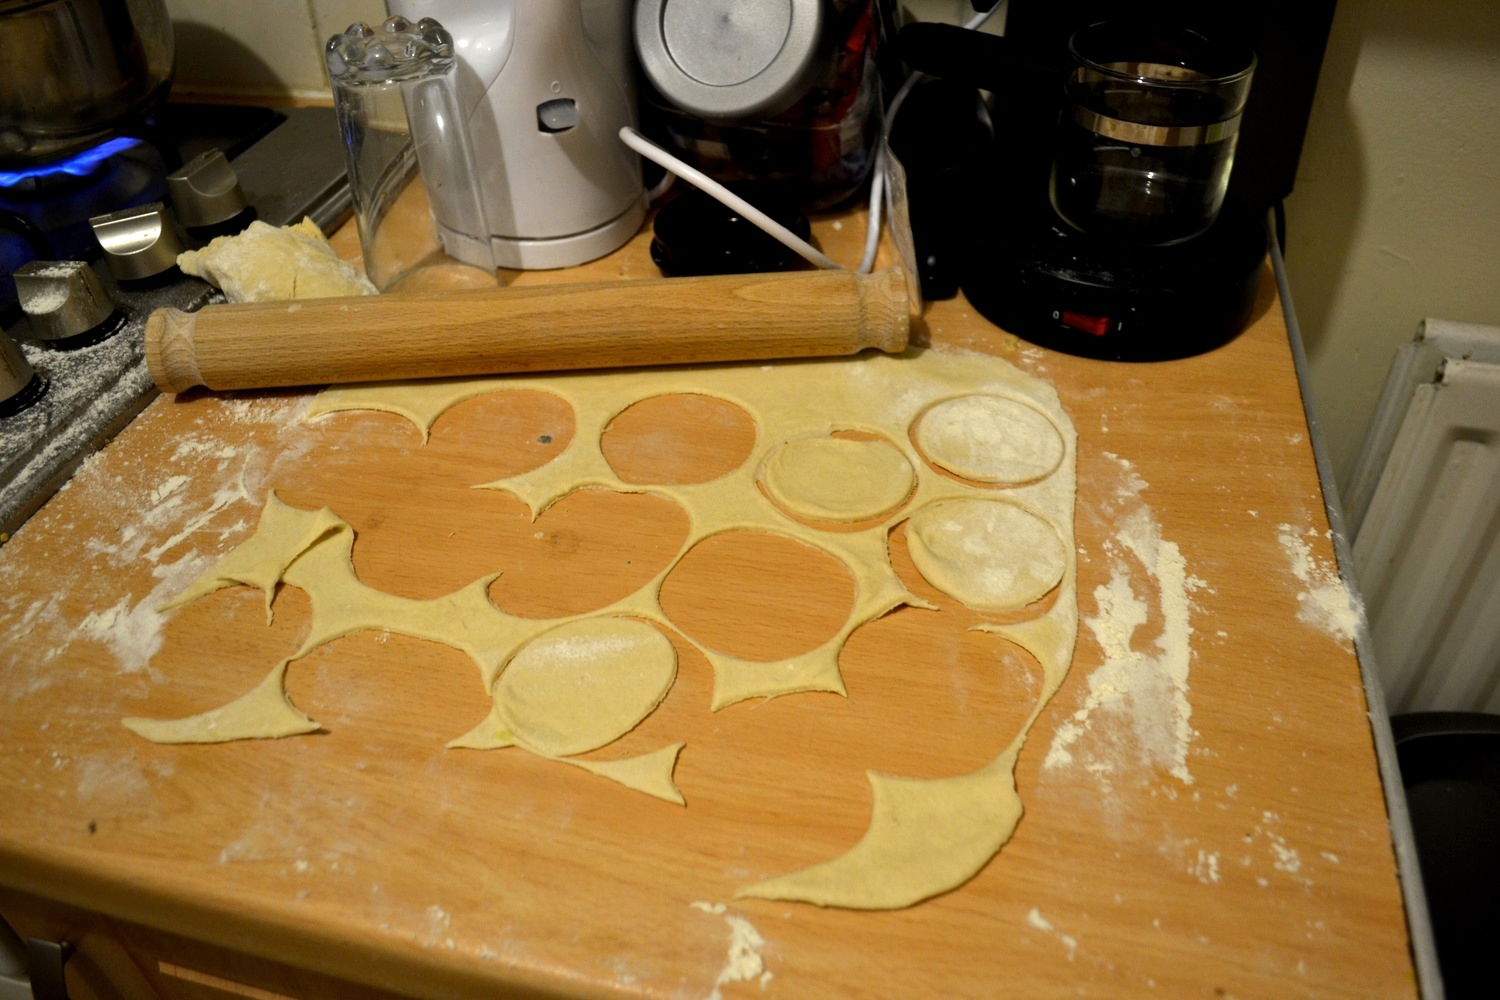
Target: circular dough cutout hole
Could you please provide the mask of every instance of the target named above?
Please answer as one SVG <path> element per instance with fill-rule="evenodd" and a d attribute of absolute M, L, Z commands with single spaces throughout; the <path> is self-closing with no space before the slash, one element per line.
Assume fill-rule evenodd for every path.
<path fill-rule="evenodd" d="M 637 402 L 618 414 L 602 434 L 599 446 L 606 461 L 623 482 L 635 485 L 689 485 L 713 481 L 741 467 L 752 454 L 756 439 L 756 425 L 750 414 L 734 403 L 707 395 L 681 393 L 656 396 Z"/>
<path fill-rule="evenodd" d="M 533 522 L 518 500 L 514 518 L 501 525 L 503 537 L 485 551 L 493 571 L 505 571 L 489 586 L 490 599 L 507 614 L 534 619 L 558 618 L 600 611 L 646 587 L 673 563 L 690 535 L 689 513 L 669 497 L 648 493 L 620 493 L 600 488 L 585 488 L 566 495 Z"/>
<path fill-rule="evenodd" d="M 852 576 L 839 560 L 812 546 L 783 535 L 750 531 L 732 531 L 708 537 L 692 547 L 678 562 L 661 585 L 659 604 L 674 626 L 690 638 L 722 654 L 757 662 L 777 661 L 812 651 L 838 634 L 852 609 L 855 592 Z"/>
<path fill-rule="evenodd" d="M 939 470 L 969 482 L 999 486 L 1021 485 L 1043 479 L 1057 469 L 1065 454 L 1064 439 L 1051 419 L 1033 405 L 1010 397 L 976 394 L 947 399 L 928 408 L 914 424 L 911 437 L 921 454 Z"/>
<path fill-rule="evenodd" d="M 760 486 L 764 494 L 783 512 L 804 523 L 851 525 L 874 523 L 900 509 L 908 500 L 916 484 L 916 472 L 905 456 L 888 441 L 875 435 L 846 433 L 827 437 L 810 437 L 788 441 L 772 450 L 760 472 Z"/>
<path fill-rule="evenodd" d="M 654 627 L 636 619 L 604 617 L 568 623 L 532 639 L 508 662 L 495 687 L 495 704 L 504 723 L 525 747 L 548 756 L 569 756 L 606 746 L 634 728 L 659 705 L 676 677 L 676 652 L 670 641 Z"/>
<path fill-rule="evenodd" d="M 520 475 L 546 465 L 566 449 L 574 435 L 575 419 L 569 403 L 552 393 L 533 390 L 515 390 L 498 393 L 488 393 L 458 403 L 434 420 L 425 452 L 435 469 L 457 488 L 467 488 L 482 480 L 475 475 L 497 479 Z"/>
<path fill-rule="evenodd" d="M 908 551 L 919 573 L 938 590 L 977 611 L 1004 612 L 1021 609 L 1049 594 L 1062 579 L 1067 566 L 1067 553 L 1062 539 L 1050 522 L 1012 502 L 998 499 L 962 499 L 936 502 L 915 512 L 907 522 L 906 539 Z"/>

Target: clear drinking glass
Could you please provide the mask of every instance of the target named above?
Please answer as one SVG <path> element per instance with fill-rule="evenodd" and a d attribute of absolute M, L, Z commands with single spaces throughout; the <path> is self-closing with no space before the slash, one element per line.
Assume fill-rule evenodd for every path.
<path fill-rule="evenodd" d="M 452 37 L 436 20 L 425 18 L 415 24 L 394 15 L 377 28 L 357 23 L 329 40 L 325 53 L 346 151 L 354 209 L 367 275 L 379 290 L 427 290 L 494 285 L 496 268 L 465 119 L 457 93 L 456 62 Z"/>
<path fill-rule="evenodd" d="M 1227 187 L 1240 121 L 1255 65 L 1255 54 L 1242 45 L 1213 42 L 1191 30 L 1105 22 L 1080 30 L 1069 40 L 1071 67 L 1065 82 L 1065 101 L 1054 151 L 1051 190 L 1052 205 L 1065 221 L 1081 231 L 1130 243 L 1165 244 L 1180 242 L 1204 232 L 1218 215 Z"/>

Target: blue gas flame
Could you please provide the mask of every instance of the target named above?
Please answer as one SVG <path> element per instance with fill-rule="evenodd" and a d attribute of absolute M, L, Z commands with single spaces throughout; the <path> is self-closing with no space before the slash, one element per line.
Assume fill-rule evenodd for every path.
<path fill-rule="evenodd" d="M 63 174 L 81 177 L 91 175 L 100 163 L 117 153 L 138 144 L 139 140 L 126 137 L 118 137 L 85 150 L 66 159 L 16 171 L 0 171 L 0 187 L 11 187 L 33 178 L 46 177 Z"/>

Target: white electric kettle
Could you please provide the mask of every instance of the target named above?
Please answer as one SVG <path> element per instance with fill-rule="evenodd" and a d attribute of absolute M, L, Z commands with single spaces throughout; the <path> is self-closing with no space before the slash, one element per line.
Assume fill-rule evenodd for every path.
<path fill-rule="evenodd" d="M 451 33 L 459 59 L 459 96 L 469 111 L 468 128 L 497 266 L 539 270 L 566 267 L 604 256 L 630 240 L 644 221 L 646 207 L 639 158 L 617 138 L 621 127 L 636 125 L 636 95 L 631 27 L 632 5 L 624 0 L 387 0 L 387 11 L 415 21 L 426 16 L 436 19 Z"/>

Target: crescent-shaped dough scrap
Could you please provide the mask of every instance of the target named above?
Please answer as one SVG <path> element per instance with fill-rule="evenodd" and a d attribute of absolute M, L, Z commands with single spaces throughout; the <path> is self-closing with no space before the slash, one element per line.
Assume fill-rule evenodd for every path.
<path fill-rule="evenodd" d="M 239 584 L 255 587 L 264 592 L 267 622 L 272 620 L 272 604 L 276 585 L 290 564 L 318 540 L 347 527 L 331 510 L 324 508 L 314 513 L 291 507 L 270 492 L 263 508 L 261 518 L 252 537 L 229 552 L 208 572 L 198 578 L 181 593 L 161 606 L 160 611 L 175 609 L 219 589 Z"/>
<path fill-rule="evenodd" d="M 843 855 L 788 875 L 771 879 L 737 890 L 736 896 L 798 901 L 854 909 L 895 909 L 909 906 L 968 881 L 1008 840 L 1023 812 L 1016 792 L 1013 777 L 1014 749 L 981 770 L 967 775 L 923 780 L 866 772 L 874 796 L 870 826 L 860 841 Z"/>
<path fill-rule="evenodd" d="M 559 758 L 554 759 L 616 782 L 632 789 L 678 805 L 687 805 L 672 776 L 677 758 L 685 744 L 678 742 L 644 755 L 613 761 L 600 761 Z"/>
<path fill-rule="evenodd" d="M 288 661 L 283 660 L 251 691 L 224 706 L 187 718 L 168 720 L 128 717 L 121 721 L 126 728 L 150 741 L 163 744 L 214 743 L 256 738 L 276 738 L 318 731 L 322 728 L 293 705 L 284 692 L 284 677 Z"/>

